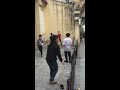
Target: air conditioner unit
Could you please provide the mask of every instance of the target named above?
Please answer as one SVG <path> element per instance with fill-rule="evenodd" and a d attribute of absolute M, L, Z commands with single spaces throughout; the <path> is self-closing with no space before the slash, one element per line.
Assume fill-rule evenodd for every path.
<path fill-rule="evenodd" d="M 81 19 L 79 19 L 79 26 L 81 23 Z"/>
<path fill-rule="evenodd" d="M 73 0 L 68 0 L 69 2 L 73 2 Z"/>
<path fill-rule="evenodd" d="M 75 10 L 74 13 L 75 14 L 80 14 L 80 11 Z"/>
<path fill-rule="evenodd" d="M 79 17 L 74 17 L 74 20 L 79 20 Z"/>

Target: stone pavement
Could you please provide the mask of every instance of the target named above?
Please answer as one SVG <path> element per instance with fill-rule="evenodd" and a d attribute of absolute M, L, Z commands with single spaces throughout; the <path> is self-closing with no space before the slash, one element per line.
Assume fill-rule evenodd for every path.
<path fill-rule="evenodd" d="M 49 82 L 50 74 L 49 76 L 50 72 L 50 71 L 45 59 L 47 49 L 46 51 L 46 47 L 44 47 L 43 49 L 44 53 L 43 51 L 43 57 L 40 57 L 40 53 L 38 49 L 36 49 L 35 54 L 35 90 L 61 90 L 59 85 L 55 84 L 57 85 L 50 85 Z M 58 65 L 58 72 L 55 78 L 55 80 L 56 80 L 63 84 L 65 89 L 63 90 L 66 90 L 66 87 L 67 83 L 66 82 L 70 75 L 71 65 L 70 63 L 65 63 L 65 65 L 62 65 L 60 61 L 58 60 L 57 59 Z M 65 60 L 63 47 L 61 50 L 61 54 L 63 58 L 63 60 Z"/>
<path fill-rule="evenodd" d="M 83 41 L 80 45 L 80 47 L 78 49 L 78 56 L 76 60 L 75 71 L 75 83 L 74 88 L 76 89 L 80 88 L 80 90 L 85 90 L 85 44 Z"/>

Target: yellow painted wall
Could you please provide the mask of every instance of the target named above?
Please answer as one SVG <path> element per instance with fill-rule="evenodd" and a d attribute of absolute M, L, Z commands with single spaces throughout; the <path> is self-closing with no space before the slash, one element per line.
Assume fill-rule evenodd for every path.
<path fill-rule="evenodd" d="M 78 40 L 78 45 L 80 45 L 80 29 L 78 23 L 76 23 L 75 26 L 75 40 Z"/>
<path fill-rule="evenodd" d="M 57 33 L 59 30 L 62 35 L 62 40 L 64 39 L 67 32 L 69 32 L 71 34 L 71 38 L 75 37 L 74 36 L 74 31 L 72 27 L 71 17 L 69 16 L 68 15 L 65 10 L 65 7 L 66 5 L 62 3 L 51 0 L 49 0 L 48 5 L 44 8 L 45 20 L 45 39 L 46 41 L 49 40 L 50 33 L 57 34 Z"/>
<path fill-rule="evenodd" d="M 59 30 L 62 35 L 62 41 L 65 38 L 66 34 L 66 33 L 70 33 L 71 35 L 72 40 L 74 36 L 74 30 L 73 26 L 74 27 L 71 21 L 72 16 L 71 18 L 70 14 L 69 16 L 65 9 L 66 6 L 67 8 L 67 5 L 60 2 L 52 1 L 54 0 L 49 0 L 47 5 L 43 7 L 42 8 L 42 9 L 44 13 L 45 30 L 45 33 L 43 34 L 45 38 L 45 41 L 48 41 L 50 36 L 50 33 L 57 34 Z M 38 0 L 36 0 L 35 3 L 35 43 L 37 39 L 39 34 L 40 34 L 40 22 L 39 11 L 38 6 L 40 9 L 38 2 Z"/>
<path fill-rule="evenodd" d="M 40 32 L 40 23 L 39 10 L 40 6 L 39 8 L 39 0 L 35 0 L 35 44 L 36 46 L 36 42 L 39 36 Z"/>
<path fill-rule="evenodd" d="M 81 0 L 72 0 L 75 2 L 79 2 L 83 0 Z"/>

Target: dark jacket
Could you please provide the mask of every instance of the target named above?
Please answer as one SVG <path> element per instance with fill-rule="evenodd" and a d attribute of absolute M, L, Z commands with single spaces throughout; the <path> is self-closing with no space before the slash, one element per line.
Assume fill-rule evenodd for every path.
<path fill-rule="evenodd" d="M 57 55 L 59 59 L 62 63 L 62 59 L 59 46 L 57 43 L 53 42 L 48 45 L 46 59 L 48 63 L 50 63 L 55 62 L 57 59 Z"/>

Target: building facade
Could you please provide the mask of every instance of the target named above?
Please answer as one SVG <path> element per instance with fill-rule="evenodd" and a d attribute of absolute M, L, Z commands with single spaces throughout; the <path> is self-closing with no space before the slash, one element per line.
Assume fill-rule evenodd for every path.
<path fill-rule="evenodd" d="M 49 3 L 45 0 L 35 0 L 35 44 L 36 46 L 36 42 L 39 36 L 39 34 L 43 33 L 41 34 L 43 34 L 43 40 L 45 37 L 44 38 L 45 28 L 45 20 L 44 9 L 47 5 Z"/>
<path fill-rule="evenodd" d="M 39 34 L 42 34 L 43 36 L 43 38 L 45 42 L 49 41 L 50 33 L 57 34 L 59 30 L 62 36 L 62 41 L 65 37 L 66 33 L 70 33 L 71 35 L 72 40 L 74 37 L 74 23 L 72 13 L 72 5 L 68 3 L 67 3 L 63 0 L 55 1 L 57 0 L 48 0 L 50 1 L 42 0 L 35 0 L 35 44 L 36 46 L 36 41 L 38 38 Z"/>

